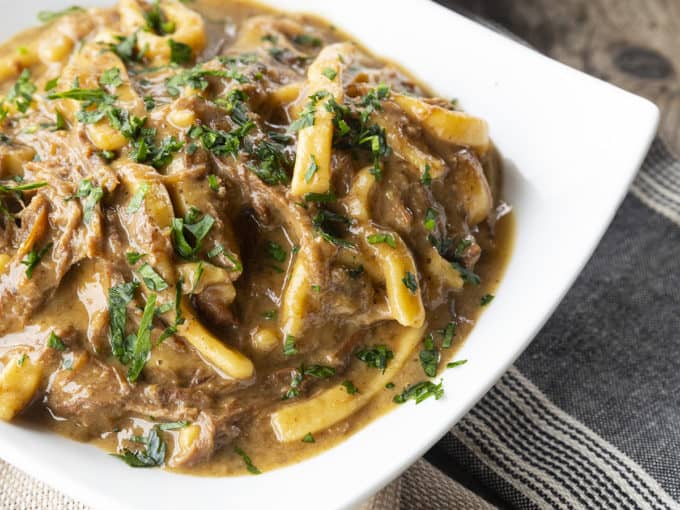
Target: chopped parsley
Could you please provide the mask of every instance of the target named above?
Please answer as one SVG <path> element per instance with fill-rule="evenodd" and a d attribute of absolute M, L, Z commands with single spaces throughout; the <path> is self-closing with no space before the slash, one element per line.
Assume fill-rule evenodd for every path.
<path fill-rule="evenodd" d="M 43 23 L 47 23 L 52 21 L 65 15 L 84 11 L 83 7 L 75 6 L 71 6 L 59 11 L 42 11 L 38 12 L 37 17 L 38 20 Z"/>
<path fill-rule="evenodd" d="M 131 265 L 135 265 L 139 260 L 145 256 L 145 254 L 137 252 L 127 252 L 126 254 L 126 258 L 129 264 Z"/>
<path fill-rule="evenodd" d="M 41 182 L 28 183 L 24 184 L 13 185 L 11 186 L 0 184 L 0 192 L 9 193 L 19 193 L 23 192 L 38 189 L 47 186 L 47 182 Z"/>
<path fill-rule="evenodd" d="M 261 474 L 261 472 L 253 463 L 250 457 L 239 447 L 235 447 L 234 452 L 240 456 L 243 460 L 245 464 L 248 471 L 252 474 L 257 475 Z"/>
<path fill-rule="evenodd" d="M 337 73 L 333 68 L 327 67 L 323 69 L 322 74 L 331 81 L 335 80 L 336 76 L 337 78 Z"/>
<path fill-rule="evenodd" d="M 170 287 L 165 280 L 147 263 L 144 263 L 138 270 L 141 277 L 144 283 L 150 291 L 161 291 L 165 290 Z"/>
<path fill-rule="evenodd" d="M 316 233 L 326 241 L 337 246 L 344 247 L 353 247 L 353 244 L 341 238 L 341 234 L 338 228 L 339 226 L 351 224 L 351 220 L 343 216 L 324 209 L 321 209 L 312 219 L 312 224 Z"/>
<path fill-rule="evenodd" d="M 56 77 L 47 81 L 44 88 L 45 91 L 48 92 L 56 88 L 58 84 L 59 78 L 60 77 Z"/>
<path fill-rule="evenodd" d="M 59 351 L 66 351 L 66 346 L 60 337 L 53 332 L 55 331 L 51 331 L 47 344 L 49 348 Z"/>
<path fill-rule="evenodd" d="M 32 101 L 33 94 L 36 90 L 36 86 L 30 81 L 31 73 L 29 69 L 24 69 L 15 83 L 10 89 L 5 98 L 5 101 L 14 103 L 18 112 L 25 113 L 28 109 Z M 0 121 L 4 119 L 8 112 L 1 104 L 0 107 Z"/>
<path fill-rule="evenodd" d="M 420 403 L 431 396 L 438 400 L 443 396 L 444 392 L 441 380 L 438 384 L 435 384 L 430 381 L 421 381 L 405 388 L 401 394 L 397 395 L 393 398 L 393 401 L 398 404 L 402 404 L 409 400 L 415 400 L 416 404 Z"/>
<path fill-rule="evenodd" d="M 287 257 L 287 253 L 281 246 L 281 245 L 273 241 L 269 241 L 266 245 L 266 252 L 268 256 L 276 261 L 281 263 L 285 261 Z"/>
<path fill-rule="evenodd" d="M 481 281 L 480 277 L 470 270 L 463 266 L 457 262 L 451 262 L 451 266 L 460 273 L 461 277 L 465 282 L 470 283 L 474 285 L 480 285 Z"/>
<path fill-rule="evenodd" d="M 357 393 L 359 393 L 359 391 L 353 383 L 349 380 L 342 381 L 342 385 L 346 390 L 348 394 L 353 395 Z"/>
<path fill-rule="evenodd" d="M 432 180 L 431 175 L 431 168 L 429 164 L 426 164 L 424 170 L 424 171 L 420 179 L 420 181 L 423 185 L 427 186 L 431 185 Z"/>
<path fill-rule="evenodd" d="M 80 181 L 78 189 L 75 195 L 67 198 L 67 200 L 78 198 L 80 199 L 83 209 L 83 220 L 86 224 L 90 222 L 93 216 L 96 207 L 103 197 L 103 190 L 101 187 L 93 185 L 91 179 L 87 178 Z"/>
<path fill-rule="evenodd" d="M 101 76 L 99 81 L 102 86 L 109 86 L 115 89 L 116 88 L 123 84 L 119 68 L 114 67 L 105 71 Z"/>
<path fill-rule="evenodd" d="M 53 130 L 55 131 L 66 130 L 68 126 L 66 121 L 62 113 L 57 109 L 55 112 L 55 122 Z"/>
<path fill-rule="evenodd" d="M 315 121 L 316 106 L 321 99 L 330 95 L 326 90 L 321 90 L 308 97 L 309 101 L 295 121 L 290 124 L 288 131 L 292 133 L 296 132 L 307 127 L 313 126 Z"/>
<path fill-rule="evenodd" d="M 131 341 L 126 335 L 127 309 L 128 304 L 132 301 L 139 286 L 139 282 L 133 281 L 113 286 L 109 291 L 108 299 L 109 307 L 109 317 L 110 341 L 112 353 L 121 363 L 126 364 L 130 362 L 131 349 L 130 348 Z"/>
<path fill-rule="evenodd" d="M 200 141 L 204 149 L 208 150 L 218 156 L 228 156 L 226 155 L 236 156 L 241 146 L 243 140 L 250 130 L 254 128 L 255 124 L 251 121 L 230 132 L 217 130 L 201 125 L 197 125 L 191 128 L 189 132 L 189 138 Z"/>
<path fill-rule="evenodd" d="M 130 214 L 135 212 L 140 209 L 149 190 L 149 186 L 148 183 L 142 183 L 136 191 L 131 200 L 127 208 L 127 212 Z"/>
<path fill-rule="evenodd" d="M 153 96 L 144 96 L 143 99 L 144 105 L 146 110 L 149 111 L 153 110 L 156 106 L 156 102 Z"/>
<path fill-rule="evenodd" d="M 328 378 L 333 376 L 336 372 L 335 368 L 327 366 L 319 365 L 314 364 L 303 368 L 303 375 L 310 375 L 317 378 L 323 379 Z"/>
<path fill-rule="evenodd" d="M 315 443 L 315 440 L 311 432 L 309 432 L 303 437 L 302 442 L 307 443 Z"/>
<path fill-rule="evenodd" d="M 130 347 L 131 351 L 131 362 L 128 371 L 128 379 L 131 383 L 137 381 L 149 357 L 151 349 L 151 340 L 150 335 L 155 312 L 156 294 L 150 294 L 145 305 L 137 334 Z"/>
<path fill-rule="evenodd" d="M 394 356 L 393 352 L 384 345 L 377 345 L 370 348 L 367 347 L 357 351 L 356 356 L 359 360 L 367 364 L 367 366 L 381 370 L 382 370 L 383 374 L 390 361 Z"/>
<path fill-rule="evenodd" d="M 337 371 L 332 367 L 320 365 L 311 365 L 306 368 L 303 363 L 299 369 L 293 371 L 291 375 L 291 382 L 289 390 L 283 395 L 282 400 L 286 400 L 300 396 L 299 395 L 299 386 L 303 381 L 305 376 L 311 376 L 320 379 L 331 378 Z"/>
<path fill-rule="evenodd" d="M 459 258 L 463 257 L 464 254 L 468 247 L 472 246 L 472 242 L 470 239 L 464 238 L 458 242 L 454 252 L 454 256 L 455 258 Z"/>
<path fill-rule="evenodd" d="M 137 43 L 137 34 L 136 32 L 126 37 L 118 35 L 114 36 L 116 42 L 107 44 L 108 49 L 114 53 L 127 64 L 138 62 L 143 56 L 138 52 L 136 47 Z"/>
<path fill-rule="evenodd" d="M 454 368 L 465 364 L 469 360 L 465 359 L 464 360 L 460 360 L 448 363 L 447 363 L 446 367 L 449 368 Z"/>
<path fill-rule="evenodd" d="M 324 193 L 316 193 L 314 192 L 306 193 L 303 198 L 305 202 L 327 203 L 336 201 L 336 195 L 331 191 Z"/>
<path fill-rule="evenodd" d="M 155 34 L 163 36 L 164 35 L 169 34 L 175 31 L 175 23 L 171 21 L 166 21 L 160 8 L 159 1 L 155 0 L 151 8 L 143 14 L 147 23 L 145 29 Z"/>
<path fill-rule="evenodd" d="M 232 254 L 226 251 L 223 245 L 219 244 L 214 246 L 207 254 L 208 258 L 213 258 L 221 254 L 222 254 L 228 259 L 232 266 L 229 270 L 230 271 L 242 272 L 243 267 L 239 260 Z"/>
<path fill-rule="evenodd" d="M 457 324 L 454 322 L 450 322 L 443 331 L 442 348 L 450 348 L 452 344 L 454 336 L 455 336 L 457 328 Z"/>
<path fill-rule="evenodd" d="M 286 339 L 285 337 L 283 352 L 285 356 L 292 356 L 298 353 L 297 348 L 296 350 L 295 344 L 296 338 L 291 335 L 286 335 Z"/>
<path fill-rule="evenodd" d="M 161 466 L 165 460 L 167 449 L 166 444 L 160 436 L 155 426 L 149 432 L 148 437 L 135 437 L 135 442 L 142 444 L 145 448 L 134 450 L 134 451 L 124 448 L 122 454 L 118 454 L 114 455 L 122 460 L 132 467 L 141 468 L 145 468 Z"/>
<path fill-rule="evenodd" d="M 273 320 L 277 317 L 278 313 L 277 310 L 268 310 L 262 313 L 262 317 L 266 319 L 267 320 Z M 285 355 L 285 350 L 284 353 Z"/>
<path fill-rule="evenodd" d="M 311 155 L 311 160 L 305 174 L 305 182 L 309 183 L 317 172 L 319 168 L 315 155 Z"/>
<path fill-rule="evenodd" d="M 220 182 L 217 176 L 213 174 L 209 174 L 208 177 L 208 182 L 209 188 L 213 191 L 217 192 L 219 189 Z"/>
<path fill-rule="evenodd" d="M 50 250 L 53 244 L 50 242 L 40 250 L 36 251 L 35 247 L 27 254 L 25 259 L 20 262 L 27 267 L 25 273 L 28 279 L 32 278 L 34 270 L 48 251 Z"/>
<path fill-rule="evenodd" d="M 190 62 L 192 57 L 192 51 L 191 47 L 186 44 L 176 41 L 172 39 L 168 39 L 168 43 L 171 52 L 170 57 L 170 62 L 181 66 Z"/>
<path fill-rule="evenodd" d="M 165 423 L 160 424 L 157 426 L 159 430 L 166 431 L 177 430 L 185 428 L 191 423 L 185 420 L 178 421 Z"/>
<path fill-rule="evenodd" d="M 423 223 L 426 229 L 430 231 L 434 230 L 436 226 L 436 221 L 438 217 L 438 212 L 432 208 L 428 208 L 426 212 L 425 217 Z"/>
<path fill-rule="evenodd" d="M 429 334 L 424 341 L 424 348 L 419 355 L 419 359 L 424 372 L 428 377 L 435 377 L 436 375 L 440 357 L 439 352 L 435 346 L 432 334 Z"/>
<path fill-rule="evenodd" d="M 485 295 L 481 297 L 480 302 L 481 306 L 485 306 L 489 304 L 493 300 L 495 296 L 491 294 L 485 294 Z"/>
<path fill-rule="evenodd" d="M 202 213 L 193 207 L 187 214 L 184 219 L 180 218 L 173 218 L 171 226 L 171 233 L 175 250 L 180 257 L 189 260 L 193 260 L 201 249 L 204 241 L 216 221 L 211 215 L 205 214 L 199 220 L 198 218 Z"/>
<path fill-rule="evenodd" d="M 18 360 L 17 359 L 17 364 L 19 367 L 23 366 L 23 365 L 28 358 L 28 357 L 24 352 Z"/>
<path fill-rule="evenodd" d="M 287 184 L 290 179 L 287 171 L 292 165 L 292 161 L 290 157 L 286 152 L 283 143 L 284 139 L 273 134 L 275 133 L 270 133 L 269 138 L 261 141 L 253 148 L 252 154 L 257 159 L 258 164 L 247 165 L 262 181 L 269 185 Z"/>
<path fill-rule="evenodd" d="M 415 277 L 412 273 L 407 271 L 402 281 L 405 287 L 412 293 L 416 293 L 416 292 L 418 288 L 417 282 Z"/>
<path fill-rule="evenodd" d="M 293 37 L 293 42 L 298 45 L 302 46 L 315 47 L 313 48 L 320 47 L 322 43 L 321 39 L 312 35 L 306 33 L 302 33 L 297 35 Z"/>
<path fill-rule="evenodd" d="M 223 70 L 215 69 L 203 69 L 199 67 L 194 68 L 183 71 L 167 79 L 165 83 L 167 91 L 171 96 L 176 97 L 180 96 L 180 87 L 188 86 L 195 90 L 205 91 L 209 85 L 208 77 L 216 77 L 232 79 L 240 83 L 248 83 L 248 78 L 238 71 L 234 69 Z"/>
<path fill-rule="evenodd" d="M 396 248 L 396 242 L 394 236 L 390 234 L 384 233 L 379 234 L 374 234 L 367 236 L 367 241 L 371 244 L 377 244 L 384 243 L 392 248 Z"/>

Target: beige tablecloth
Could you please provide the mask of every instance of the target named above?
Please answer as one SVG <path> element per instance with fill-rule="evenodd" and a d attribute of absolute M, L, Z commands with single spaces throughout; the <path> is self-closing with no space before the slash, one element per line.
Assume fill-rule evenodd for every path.
<path fill-rule="evenodd" d="M 472 493 L 424 461 L 419 460 L 402 476 L 361 506 L 361 510 L 420 510 L 424 509 L 479 510 L 485 510 L 493 508 Z M 29 476 L 16 468 L 0 460 L 0 510 L 92 510 L 85 505 L 66 496 Z"/>

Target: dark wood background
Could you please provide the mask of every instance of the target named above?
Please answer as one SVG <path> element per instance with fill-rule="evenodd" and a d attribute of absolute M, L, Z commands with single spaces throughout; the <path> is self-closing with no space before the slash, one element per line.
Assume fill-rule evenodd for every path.
<path fill-rule="evenodd" d="M 437 0 L 463 14 L 486 18 L 504 27 L 527 41 L 540 51 L 557 60 L 652 100 L 660 107 L 662 117 L 660 133 L 677 155 L 680 151 L 680 80 L 677 74 L 680 70 L 680 0 Z"/>

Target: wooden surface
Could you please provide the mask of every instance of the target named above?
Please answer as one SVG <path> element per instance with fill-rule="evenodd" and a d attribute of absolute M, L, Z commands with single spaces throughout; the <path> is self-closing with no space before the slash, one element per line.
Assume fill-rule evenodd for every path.
<path fill-rule="evenodd" d="M 440 2 L 463 13 L 486 18 L 506 28 L 526 40 L 540 51 L 562 62 L 652 100 L 660 107 L 662 117 L 660 133 L 676 153 L 680 153 L 680 0 L 440 0 Z"/>

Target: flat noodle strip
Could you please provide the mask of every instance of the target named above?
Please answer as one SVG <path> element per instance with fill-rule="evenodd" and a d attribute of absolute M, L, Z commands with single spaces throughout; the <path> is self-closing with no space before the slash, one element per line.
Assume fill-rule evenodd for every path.
<path fill-rule="evenodd" d="M 370 215 L 370 195 L 376 179 L 370 174 L 370 166 L 361 170 L 354 179 L 351 192 L 346 201 L 350 209 L 355 215 L 361 226 L 362 249 L 365 253 L 369 253 L 376 259 L 366 264 L 365 268 L 380 268 L 385 285 L 392 315 L 401 325 L 408 327 L 420 327 L 423 323 L 425 314 L 421 291 L 418 286 L 414 291 L 407 286 L 405 280 L 410 275 L 416 285 L 418 272 L 414 259 L 410 251 L 398 234 L 394 233 L 387 234 L 394 239 L 394 247 L 384 242 L 373 244 L 366 242 L 369 236 L 384 234 L 380 232 L 368 222 Z"/>
<path fill-rule="evenodd" d="M 445 142 L 463 146 L 471 147 L 482 153 L 486 152 L 489 146 L 488 124 L 483 120 L 462 112 L 444 109 L 438 106 L 432 105 L 414 97 L 393 93 L 392 98 L 405 112 L 408 116 L 421 123 L 425 130 Z"/>
<path fill-rule="evenodd" d="M 21 355 L 9 360 L 0 374 L 0 420 L 10 421 L 30 403 L 38 389 L 42 373 L 42 368 L 38 365 L 33 363 L 29 357 Z"/>
<path fill-rule="evenodd" d="M 394 378 L 423 337 L 425 327 L 418 328 L 402 328 L 395 341 L 394 356 L 381 376 L 371 377 L 369 383 L 361 389 L 360 393 L 350 395 L 343 385 L 337 385 L 308 400 L 287 406 L 272 414 L 271 421 L 272 426 L 278 440 L 282 442 L 300 441 L 307 433 L 315 433 L 325 430 L 355 413 L 370 401 L 376 393 L 383 390 L 385 382 Z"/>
<path fill-rule="evenodd" d="M 207 330 L 196 316 L 186 296 L 181 299 L 181 309 L 185 322 L 178 326 L 178 333 L 184 338 L 210 363 L 227 375 L 236 379 L 250 379 L 254 373 L 254 366 L 251 360 L 239 352 L 228 347 Z"/>
<path fill-rule="evenodd" d="M 331 155 L 333 131 L 333 113 L 326 110 L 325 105 L 331 96 L 337 103 L 342 103 L 344 95 L 342 84 L 342 71 L 344 66 L 343 62 L 347 62 L 354 50 L 354 46 L 347 43 L 339 43 L 328 46 L 320 52 L 317 58 L 308 69 L 308 85 L 305 89 L 309 97 L 326 93 L 324 97 L 319 98 L 316 102 L 313 125 L 301 129 L 298 133 L 297 153 L 291 185 L 291 192 L 293 196 L 299 197 L 307 193 L 326 193 L 330 188 L 331 166 Z M 309 168 L 316 168 L 313 172 Z M 333 76 L 332 81 L 328 76 Z"/>
<path fill-rule="evenodd" d="M 307 306 L 310 284 L 303 257 L 298 255 L 294 264 L 282 301 L 280 316 L 280 321 L 281 327 L 285 335 L 297 336 L 301 332 L 304 322 Z"/>
<path fill-rule="evenodd" d="M 180 2 L 173 0 L 165 0 L 159 3 L 160 10 L 174 26 L 172 33 L 167 35 L 158 35 L 146 29 L 147 23 L 143 10 L 137 0 L 120 0 L 118 8 L 123 29 L 128 34 L 137 33 L 137 49 L 150 59 L 153 65 L 164 65 L 170 62 L 171 53 L 170 40 L 188 45 L 197 54 L 206 46 L 206 36 L 203 19 L 200 15 L 184 6 Z"/>
<path fill-rule="evenodd" d="M 389 115 L 374 115 L 375 122 L 382 128 L 385 129 L 388 145 L 397 155 L 409 163 L 411 170 L 417 171 L 419 176 L 423 173 L 426 167 L 430 167 L 430 174 L 432 178 L 437 178 L 444 174 L 446 170 L 446 165 L 442 159 L 427 153 L 420 149 L 405 136 L 399 127 Z"/>
<path fill-rule="evenodd" d="M 396 249 L 385 243 L 373 244 L 366 244 L 373 251 L 377 264 L 382 267 L 389 302 L 392 315 L 399 324 L 408 327 L 420 327 L 424 322 L 425 314 L 420 287 L 417 283 L 417 270 L 414 259 L 403 241 L 397 234 L 392 234 L 396 243 Z M 418 287 L 414 290 L 410 289 L 405 281 L 409 279 L 409 274 Z M 377 230 L 367 228 L 366 235 L 379 234 Z"/>

